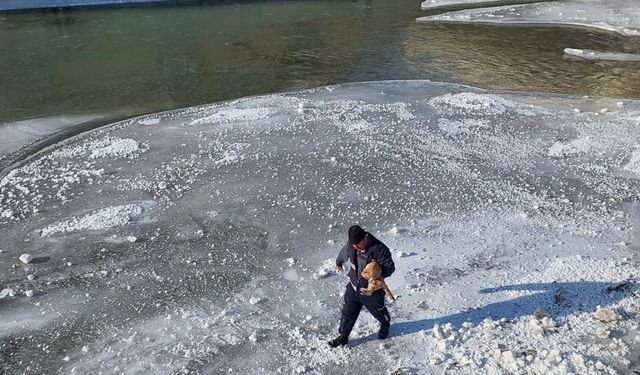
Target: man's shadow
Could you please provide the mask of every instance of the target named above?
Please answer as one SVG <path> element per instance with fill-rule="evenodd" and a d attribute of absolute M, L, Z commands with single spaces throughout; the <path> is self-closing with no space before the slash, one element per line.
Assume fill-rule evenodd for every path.
<path fill-rule="evenodd" d="M 435 324 L 441 325 L 449 323 L 458 328 L 465 322 L 479 324 L 486 318 L 497 320 L 504 318 L 509 320 L 532 314 L 539 309 L 543 310 L 551 316 L 558 324 L 562 324 L 565 317 L 570 314 L 578 312 L 594 312 L 597 306 L 604 307 L 610 305 L 634 292 L 637 284 L 631 280 L 617 282 L 591 282 L 587 281 L 575 282 L 534 283 L 528 284 L 509 285 L 493 288 L 479 289 L 480 294 L 497 293 L 512 291 L 519 291 L 527 294 L 500 302 L 491 303 L 482 307 L 469 309 L 458 313 L 436 318 L 395 323 L 391 325 L 390 337 L 397 337 L 417 333 L 423 330 L 432 329 Z M 375 334 L 350 341 L 351 345 L 357 345 L 377 338 Z"/>

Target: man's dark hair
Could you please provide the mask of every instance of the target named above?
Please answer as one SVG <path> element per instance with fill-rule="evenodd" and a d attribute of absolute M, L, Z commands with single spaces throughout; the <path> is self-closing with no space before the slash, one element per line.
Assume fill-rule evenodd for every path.
<path fill-rule="evenodd" d="M 366 232 L 365 232 L 363 228 L 358 225 L 354 225 L 349 228 L 348 233 L 349 242 L 352 244 L 356 244 L 361 242 L 365 237 Z"/>

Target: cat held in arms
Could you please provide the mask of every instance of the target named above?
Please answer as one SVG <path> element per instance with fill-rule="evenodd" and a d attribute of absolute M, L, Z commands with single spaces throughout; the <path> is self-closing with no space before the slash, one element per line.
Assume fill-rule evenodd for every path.
<path fill-rule="evenodd" d="M 382 277 L 382 270 L 378 262 L 373 258 L 372 261 L 366 265 L 361 274 L 364 278 L 368 280 L 368 289 L 361 289 L 360 294 L 370 296 L 376 291 L 380 289 L 383 289 L 386 295 L 390 297 L 394 302 L 396 299 L 394 295 L 393 295 Z"/>

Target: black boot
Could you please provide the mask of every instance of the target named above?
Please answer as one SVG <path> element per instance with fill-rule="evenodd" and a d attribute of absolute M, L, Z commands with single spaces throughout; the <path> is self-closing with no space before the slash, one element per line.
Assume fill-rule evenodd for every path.
<path fill-rule="evenodd" d="M 390 324 L 382 324 L 378 333 L 378 337 L 383 340 L 387 338 L 389 334 L 390 326 Z"/>
<path fill-rule="evenodd" d="M 348 337 L 343 335 L 341 335 L 336 338 L 332 340 L 328 341 L 328 345 L 333 348 L 346 345 L 348 341 Z"/>

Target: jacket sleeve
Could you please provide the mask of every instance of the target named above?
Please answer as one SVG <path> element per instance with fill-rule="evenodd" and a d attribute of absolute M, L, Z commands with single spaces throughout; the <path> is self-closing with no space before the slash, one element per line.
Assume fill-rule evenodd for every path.
<path fill-rule="evenodd" d="M 390 250 L 388 248 L 384 247 L 380 253 L 378 261 L 381 267 L 382 271 L 382 278 L 386 278 L 392 275 L 395 270 L 395 265 L 392 258 Z"/>
<path fill-rule="evenodd" d="M 347 252 L 348 248 L 348 244 L 346 244 L 341 250 L 338 255 L 336 259 L 336 265 L 338 266 L 342 266 L 348 259 L 348 254 Z"/>

